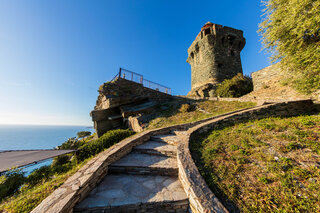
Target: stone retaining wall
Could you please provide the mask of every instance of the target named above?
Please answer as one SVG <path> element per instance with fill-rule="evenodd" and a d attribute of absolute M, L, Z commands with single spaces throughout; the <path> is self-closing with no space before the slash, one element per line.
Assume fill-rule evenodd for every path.
<path fill-rule="evenodd" d="M 303 112 L 310 105 L 310 101 L 301 101 L 297 102 L 271 104 L 244 110 L 239 110 L 192 123 L 182 124 L 143 132 L 130 137 L 116 144 L 99 154 L 88 162 L 72 176 L 61 186 L 39 204 L 32 212 L 35 213 L 43 212 L 48 213 L 65 213 L 72 212 L 75 205 L 86 197 L 90 192 L 103 178 L 107 174 L 109 165 L 131 152 L 132 148 L 149 140 L 151 136 L 165 134 L 175 130 L 188 130 L 187 135 L 182 137 L 182 141 L 178 148 L 178 159 L 179 177 L 184 188 L 189 198 L 190 204 L 194 212 L 225 212 L 225 209 L 208 187 L 198 171 L 192 159 L 189 149 L 189 142 L 192 137 L 199 132 L 207 131 L 215 125 L 228 122 L 234 123 L 239 120 L 264 116 L 268 114 L 286 115 Z"/>
<path fill-rule="evenodd" d="M 192 212 L 198 213 L 221 212 L 228 212 L 211 190 L 209 188 L 199 172 L 193 160 L 189 148 L 190 141 L 195 141 L 199 133 L 211 131 L 214 127 L 232 125 L 236 123 L 251 119 L 258 119 L 273 116 L 291 116 L 298 115 L 309 109 L 312 110 L 312 101 L 308 100 L 303 101 L 295 101 L 284 103 L 277 103 L 265 105 L 246 110 L 241 111 L 222 116 L 200 124 L 189 129 L 186 135 L 182 136 L 182 140 L 178 147 L 177 154 L 178 158 L 179 178 L 189 199 L 190 205 Z"/>

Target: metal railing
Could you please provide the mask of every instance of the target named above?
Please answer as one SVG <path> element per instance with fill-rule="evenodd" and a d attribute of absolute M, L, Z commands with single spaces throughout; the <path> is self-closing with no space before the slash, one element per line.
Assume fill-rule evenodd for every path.
<path fill-rule="evenodd" d="M 171 94 L 171 88 L 161 85 L 145 79 L 144 80 L 143 75 L 121 68 L 120 67 L 119 72 L 111 81 L 112 81 L 117 78 L 120 78 L 135 82 L 141 84 L 145 87 L 148 88 L 164 93 L 172 95 Z"/>

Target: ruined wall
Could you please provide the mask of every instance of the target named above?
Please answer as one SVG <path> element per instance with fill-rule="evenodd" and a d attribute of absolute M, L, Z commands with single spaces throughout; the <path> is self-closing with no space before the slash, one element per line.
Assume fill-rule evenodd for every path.
<path fill-rule="evenodd" d="M 151 89 L 145 87 L 141 84 L 121 78 L 119 78 L 114 81 L 105 83 L 100 86 L 98 99 L 97 99 L 95 108 L 90 114 L 94 123 L 94 127 L 97 133 L 98 138 L 99 137 L 109 130 L 113 129 L 124 128 L 128 128 L 128 117 L 148 110 L 155 106 L 159 102 L 169 100 L 173 98 L 171 95 L 164 93 Z"/>
<path fill-rule="evenodd" d="M 95 110 L 105 109 L 122 105 L 134 102 L 138 100 L 146 99 L 158 101 L 171 99 L 172 97 L 171 95 L 164 93 L 145 87 L 141 84 L 121 78 L 119 78 L 114 81 L 105 83 L 99 87 L 99 94 L 98 98 L 96 102 Z"/>
<path fill-rule="evenodd" d="M 278 64 L 274 64 L 258 71 L 252 73 L 251 75 L 253 80 L 254 90 L 258 90 L 264 88 L 273 86 L 273 85 L 281 83 L 280 81 L 284 78 L 284 76 L 281 72 L 280 68 Z"/>
<path fill-rule="evenodd" d="M 194 89 L 208 83 L 215 84 L 221 82 L 225 79 L 229 79 L 233 77 L 238 73 L 242 73 L 242 68 L 240 56 L 241 51 L 245 45 L 245 39 L 243 36 L 243 31 L 208 22 L 201 30 L 201 31 L 188 49 L 188 57 L 187 61 L 191 66 L 191 83 L 192 89 Z"/>
<path fill-rule="evenodd" d="M 308 99 L 320 100 L 320 91 L 310 95 L 305 95 L 300 93 L 290 86 L 285 84 L 284 82 L 288 76 L 282 72 L 278 63 L 277 63 L 255 72 L 251 74 L 253 82 L 254 87 L 254 91 L 246 95 L 241 97 L 242 100 L 247 101 L 263 101 L 267 102 L 288 101 Z"/>

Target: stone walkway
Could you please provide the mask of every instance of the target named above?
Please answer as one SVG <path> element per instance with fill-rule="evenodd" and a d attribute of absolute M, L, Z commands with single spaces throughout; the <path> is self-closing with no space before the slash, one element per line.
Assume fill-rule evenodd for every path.
<path fill-rule="evenodd" d="M 74 212 L 84 212 L 88 213 L 99 212 L 114 213 L 153 212 L 188 212 L 189 201 L 178 178 L 178 172 L 176 154 L 177 153 L 176 146 L 179 141 L 179 137 L 174 134 L 170 135 L 151 136 L 151 140 L 135 147 L 132 152 L 122 158 L 109 166 L 108 173 L 100 184 L 90 192 L 88 196 L 74 208 Z"/>

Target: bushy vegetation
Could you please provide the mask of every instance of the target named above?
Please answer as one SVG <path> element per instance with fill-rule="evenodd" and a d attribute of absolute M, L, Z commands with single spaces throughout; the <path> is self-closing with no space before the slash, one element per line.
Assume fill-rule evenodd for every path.
<path fill-rule="evenodd" d="M 24 183 L 26 178 L 25 179 L 24 173 L 19 170 L 13 170 L 4 175 L 5 176 L 0 176 L 0 201 L 1 203 L 2 199 L 15 193 Z"/>
<path fill-rule="evenodd" d="M 83 140 L 86 136 L 87 137 L 91 135 L 91 132 L 89 131 L 81 131 L 77 133 L 77 136 L 80 140 L 82 138 Z"/>
<path fill-rule="evenodd" d="M 190 104 L 182 104 L 179 110 L 180 113 L 185 113 L 190 112 L 195 110 L 195 106 Z"/>
<path fill-rule="evenodd" d="M 183 99 L 179 102 L 175 100 L 174 102 L 170 102 L 166 104 L 166 110 L 158 109 L 154 119 L 152 119 L 149 123 L 148 129 L 151 129 L 164 127 L 179 124 L 192 122 L 197 121 L 217 115 L 244 108 L 252 107 L 255 106 L 255 103 L 249 102 L 243 102 L 233 101 L 229 102 L 223 101 L 210 101 L 206 100 L 192 101 L 188 100 L 187 103 Z"/>
<path fill-rule="evenodd" d="M 77 158 L 80 162 L 81 161 L 102 151 L 107 148 L 124 139 L 132 135 L 133 133 L 132 131 L 128 130 L 111 130 L 113 131 L 109 131 L 95 141 L 82 145 L 78 150 L 77 154 Z"/>
<path fill-rule="evenodd" d="M 5 175 L 0 177 L 0 201 L 3 200 L 0 205 L 0 211 L 5 210 L 9 212 L 29 212 L 58 187 L 69 177 L 73 174 L 92 157 L 129 136 L 133 134 L 133 132 L 129 130 L 111 130 L 98 139 L 94 140 L 90 137 L 80 141 L 74 138 L 68 140 L 61 146 L 59 148 L 67 149 L 74 148 L 78 148 L 77 155 L 69 154 L 55 157 L 51 165 L 41 167 L 35 170 L 29 175 L 26 178 L 20 170 L 12 170 Z"/>
<path fill-rule="evenodd" d="M 304 93 L 310 93 L 320 89 L 320 54 L 319 50 L 320 44 L 320 1 L 310 0 L 303 0 L 299 1 L 295 0 L 267 0 L 265 2 L 264 19 L 260 25 L 260 32 L 263 38 L 264 47 L 272 53 L 271 62 L 280 61 L 281 69 L 288 74 L 288 79 L 295 88 Z"/>
<path fill-rule="evenodd" d="M 223 83 L 218 84 L 215 93 L 215 95 L 219 97 L 240 97 L 246 94 L 251 92 L 253 89 L 253 87 L 252 78 L 248 76 L 245 76 L 240 73 L 239 74 L 235 76 L 231 79 L 227 79 L 222 82 Z"/>
<path fill-rule="evenodd" d="M 191 145 L 192 155 L 202 175 L 210 187 L 229 209 L 239 209 L 243 212 L 319 212 L 320 210 L 320 135 L 320 115 L 304 115 L 304 116 L 285 118 L 270 118 L 246 122 L 227 127 L 217 128 L 206 134 L 200 135 L 192 140 Z"/>

